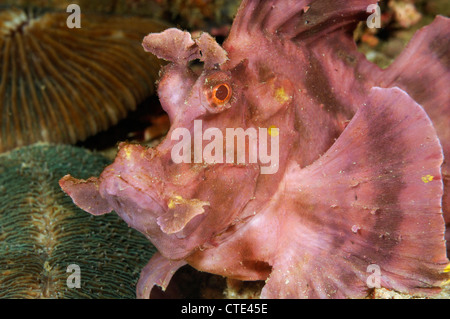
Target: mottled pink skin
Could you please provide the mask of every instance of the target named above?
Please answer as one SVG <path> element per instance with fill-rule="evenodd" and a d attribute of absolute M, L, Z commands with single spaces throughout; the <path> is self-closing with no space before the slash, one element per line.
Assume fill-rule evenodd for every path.
<path fill-rule="evenodd" d="M 329 298 L 362 297 L 367 294 L 367 267 L 374 263 L 381 268 L 381 286 L 407 292 L 433 292 L 447 276 L 442 273 L 447 264 L 444 236 L 445 227 L 441 207 L 443 186 L 440 168 L 443 161 L 442 148 L 433 125 L 423 109 L 404 90 L 397 88 L 373 88 L 374 86 L 401 87 L 396 67 L 384 72 L 368 62 L 357 51 L 350 32 L 357 21 L 366 17 L 366 8 L 372 1 L 339 1 L 245 0 L 242 5 L 223 50 L 207 33 L 194 41 L 188 33 L 173 29 L 146 37 L 143 44 L 145 49 L 171 62 L 164 68 L 158 89 L 161 104 L 169 115 L 172 126 L 167 138 L 153 150 L 135 145 L 121 144 L 117 159 L 99 177 L 83 181 L 66 175 L 59 183 L 78 206 L 93 214 L 103 214 L 114 210 L 130 225 L 146 235 L 159 250 L 142 272 L 137 289 L 138 297 L 148 298 L 154 285 L 165 288 L 176 270 L 187 263 L 200 270 L 244 280 L 267 280 L 261 296 L 268 298 Z M 203 131 L 209 128 L 280 128 L 280 155 L 278 171 L 271 175 L 261 175 L 259 164 L 174 164 L 171 158 L 171 150 L 175 143 L 169 138 L 175 128 L 187 128 L 193 136 L 194 120 L 203 120 Z M 224 105 L 214 106 L 209 99 L 213 86 L 227 82 L 233 89 L 232 99 Z M 189 61 L 200 58 L 205 64 L 202 74 L 189 69 Z M 429 27 L 427 32 L 449 35 L 447 30 Z M 433 59 L 435 69 L 442 72 L 441 59 Z M 448 106 L 444 97 L 436 113 Z M 448 24 L 448 20 L 439 17 L 436 24 Z M 422 96 L 435 95 L 440 92 L 426 91 Z M 393 77 L 383 83 L 383 73 Z M 448 78 L 448 68 L 441 75 Z"/>

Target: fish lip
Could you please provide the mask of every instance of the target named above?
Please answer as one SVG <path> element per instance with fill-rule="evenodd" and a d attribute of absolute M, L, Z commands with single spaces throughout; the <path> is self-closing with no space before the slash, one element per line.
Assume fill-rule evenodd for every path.
<path fill-rule="evenodd" d="M 248 227 L 256 215 L 252 214 L 250 215 L 236 220 L 220 232 L 214 235 L 208 242 L 203 245 L 203 249 L 215 247 L 228 240 L 236 234 L 246 227 Z"/>
<path fill-rule="evenodd" d="M 144 193 L 147 196 L 151 199 L 152 203 L 154 203 L 157 207 L 158 212 L 156 214 L 158 217 L 163 213 L 166 211 L 162 205 L 155 199 L 155 197 L 150 194 Z"/>
<path fill-rule="evenodd" d="M 114 176 L 113 178 L 119 180 L 125 184 L 127 188 L 131 188 L 134 192 L 147 197 L 149 198 L 151 202 L 155 207 L 151 207 L 150 209 L 143 207 L 141 208 L 143 208 L 150 211 L 154 216 L 159 217 L 160 215 L 161 214 L 165 212 L 164 205 L 161 200 L 157 200 L 157 196 L 154 191 L 152 192 L 148 191 L 144 191 L 144 190 L 134 185 L 133 181 L 129 181 L 128 179 L 121 176 L 120 177 Z M 111 193 L 108 195 L 113 196 L 117 196 L 120 198 L 122 197 L 118 194 L 111 194 Z M 137 205 L 140 201 L 134 201 Z M 109 180 L 110 177 L 105 178 Z M 151 191 L 154 188 L 150 188 Z"/>
<path fill-rule="evenodd" d="M 152 194 L 151 192 L 146 192 L 142 190 L 131 185 L 132 188 L 137 192 L 146 196 L 150 198 L 152 203 L 153 204 L 157 207 L 153 208 L 152 209 L 152 213 L 157 217 L 166 212 L 167 209 L 165 209 L 163 204 L 158 200 L 156 198 L 156 194 Z"/>

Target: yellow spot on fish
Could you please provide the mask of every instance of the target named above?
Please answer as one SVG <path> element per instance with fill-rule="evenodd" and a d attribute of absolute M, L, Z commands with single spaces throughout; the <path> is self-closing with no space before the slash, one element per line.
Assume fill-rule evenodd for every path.
<path fill-rule="evenodd" d="M 130 160 L 131 158 L 132 151 L 130 147 L 125 147 L 124 152 L 125 150 L 125 155 L 127 160 Z"/>
<path fill-rule="evenodd" d="M 443 272 L 446 273 L 450 272 L 450 264 L 448 264 L 444 270 Z"/>
<path fill-rule="evenodd" d="M 275 126 L 270 126 L 268 130 L 269 135 L 275 137 L 279 135 L 279 129 Z"/>
<path fill-rule="evenodd" d="M 170 209 L 174 209 L 176 205 L 178 205 L 183 202 L 183 197 L 177 195 L 177 196 L 174 197 L 169 200 L 168 207 Z"/>
<path fill-rule="evenodd" d="M 424 183 L 428 183 L 433 181 L 434 180 L 434 176 L 430 175 L 428 175 L 423 177 L 422 176 L 422 180 Z"/>
<path fill-rule="evenodd" d="M 281 87 L 276 90 L 275 95 L 276 100 L 281 104 L 283 104 L 288 102 L 293 98 L 287 94 L 285 88 L 283 87 Z"/>

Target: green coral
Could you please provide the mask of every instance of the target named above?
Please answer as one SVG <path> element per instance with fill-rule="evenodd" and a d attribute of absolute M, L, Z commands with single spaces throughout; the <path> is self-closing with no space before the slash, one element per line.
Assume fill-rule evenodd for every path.
<path fill-rule="evenodd" d="M 69 146 L 50 146 L 43 143 L 15 150 L 0 156 L 0 298 L 135 298 L 135 287 L 141 271 L 156 250 L 145 237 L 127 226 L 116 214 L 94 217 L 76 207 L 68 196 L 63 193 L 58 184 L 59 179 L 69 173 L 82 178 L 98 175 L 109 162 L 104 157 L 93 154 L 83 149 Z M 66 271 L 71 264 L 79 265 L 81 271 L 80 288 L 68 288 L 67 281 L 72 274 Z"/>

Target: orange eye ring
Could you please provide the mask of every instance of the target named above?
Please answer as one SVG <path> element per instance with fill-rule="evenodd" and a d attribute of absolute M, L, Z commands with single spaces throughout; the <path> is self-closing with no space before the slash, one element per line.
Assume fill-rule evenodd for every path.
<path fill-rule="evenodd" d="M 215 86 L 212 91 L 212 98 L 214 103 L 218 105 L 222 105 L 227 103 L 231 98 L 232 94 L 232 90 L 231 86 L 226 83 L 222 83 Z"/>

